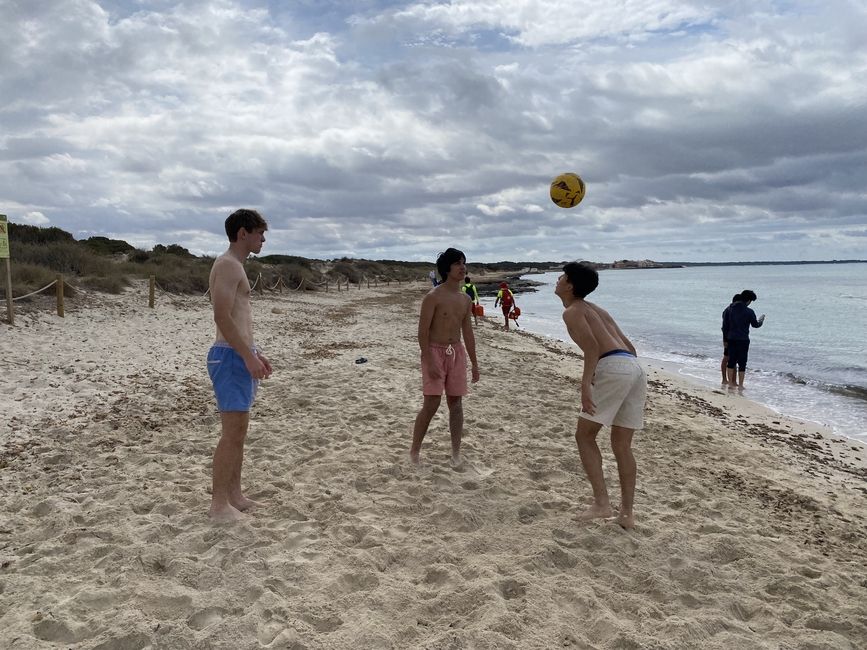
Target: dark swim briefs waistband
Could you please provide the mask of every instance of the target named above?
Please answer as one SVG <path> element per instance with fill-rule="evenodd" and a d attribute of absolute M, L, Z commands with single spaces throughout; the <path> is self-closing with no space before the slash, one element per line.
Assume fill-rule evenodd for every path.
<path fill-rule="evenodd" d="M 600 355 L 599 359 L 611 356 L 617 355 L 635 357 L 635 355 L 628 350 L 620 349 L 614 349 Z"/>

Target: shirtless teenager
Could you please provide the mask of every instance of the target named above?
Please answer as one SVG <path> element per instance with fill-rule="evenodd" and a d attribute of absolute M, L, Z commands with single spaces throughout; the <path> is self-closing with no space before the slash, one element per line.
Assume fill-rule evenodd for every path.
<path fill-rule="evenodd" d="M 461 465 L 460 450 L 463 428 L 463 416 L 462 397 L 467 394 L 466 360 L 468 355 L 472 366 L 472 383 L 479 381 L 479 367 L 477 362 L 473 329 L 470 319 L 472 303 L 460 289 L 466 273 L 466 261 L 463 252 L 450 247 L 438 257 L 436 265 L 443 282 L 428 293 L 422 301 L 418 327 L 418 340 L 421 351 L 421 362 L 424 402 L 415 420 L 410 456 L 413 463 L 418 463 L 421 446 L 431 420 L 440 406 L 442 393 L 446 392 L 452 450 L 451 461 L 454 466 Z M 462 333 L 466 348 L 461 342 Z"/>
<path fill-rule="evenodd" d="M 272 374 L 271 364 L 254 343 L 250 297 L 251 289 L 243 264 L 249 254 L 260 252 L 265 240 L 266 222 L 256 210 L 239 209 L 226 218 L 225 227 L 230 244 L 228 250 L 215 260 L 209 278 L 210 293 L 216 330 L 216 339 L 208 354 L 207 363 L 221 417 L 222 433 L 214 454 L 210 516 L 215 521 L 233 521 L 242 518 L 242 512 L 257 504 L 246 497 L 241 491 L 241 473 L 244 445 L 249 423 L 249 412 L 255 397 L 259 380 L 267 378 Z"/>
<path fill-rule="evenodd" d="M 602 469 L 602 457 L 595 438 L 603 425 L 611 426 L 611 445 L 616 459 L 621 489 L 621 503 L 617 519 L 622 528 L 631 529 L 634 525 L 633 505 L 636 474 L 636 466 L 631 447 L 633 432 L 643 427 L 643 414 L 646 396 L 646 375 L 636 358 L 635 348 L 606 311 L 584 299 L 598 286 L 598 275 L 595 269 L 583 263 L 570 263 L 565 265 L 555 289 L 565 308 L 563 318 L 571 337 L 584 353 L 584 366 L 581 387 L 581 411 L 576 430 L 576 440 L 583 467 L 592 487 L 594 504 L 577 518 L 582 520 L 613 517 L 614 513 L 610 504 Z"/>

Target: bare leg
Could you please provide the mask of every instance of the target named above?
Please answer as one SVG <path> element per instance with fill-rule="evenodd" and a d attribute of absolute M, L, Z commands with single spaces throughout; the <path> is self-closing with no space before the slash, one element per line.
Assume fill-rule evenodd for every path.
<path fill-rule="evenodd" d="M 602 425 L 579 417 L 575 436 L 583 468 L 592 488 L 594 500 L 593 505 L 586 511 L 578 515 L 578 519 L 585 520 L 597 518 L 607 518 L 613 515 L 603 476 L 601 453 L 596 442 L 596 437 Z"/>
<path fill-rule="evenodd" d="M 229 489 L 229 501 L 233 507 L 240 511 L 245 511 L 260 505 L 259 503 L 250 499 L 243 494 L 241 486 L 241 472 L 246 435 L 240 444 L 240 450 L 236 457 Z"/>
<path fill-rule="evenodd" d="M 736 377 L 736 370 L 733 368 L 728 368 L 727 370 L 728 378 L 728 382 L 729 386 L 735 387 L 737 385 L 735 377 Z"/>
<path fill-rule="evenodd" d="M 738 370 L 738 375 L 738 384 L 737 384 L 739 388 L 743 388 L 744 384 L 745 371 Z"/>
<path fill-rule="evenodd" d="M 240 469 L 243 457 L 243 448 L 249 422 L 249 412 L 221 412 L 222 433 L 214 454 L 212 476 L 212 499 L 209 514 L 214 521 L 234 521 L 242 518 L 242 514 L 232 503 L 233 482 L 237 479 L 237 493 L 240 494 Z"/>
<path fill-rule="evenodd" d="M 728 383 L 727 366 L 728 360 L 728 356 L 723 356 L 721 361 L 720 370 L 721 368 L 722 382 L 723 384 Z"/>
<path fill-rule="evenodd" d="M 418 464 L 421 446 L 431 420 L 439 408 L 441 401 L 441 395 L 424 395 L 424 400 L 423 405 L 415 420 L 413 432 L 413 439 L 410 451 L 410 457 L 413 463 Z"/>
<path fill-rule="evenodd" d="M 460 451 L 463 429 L 463 417 L 462 396 L 447 396 L 447 403 L 449 410 L 449 427 L 451 439 L 452 454 L 451 459 L 453 465 L 458 467 L 461 463 Z"/>
<path fill-rule="evenodd" d="M 617 522 L 625 529 L 630 529 L 634 527 L 634 517 L 633 510 L 636 475 L 636 465 L 631 446 L 634 430 L 616 426 L 612 426 L 611 433 L 611 444 L 617 464 L 621 490 L 621 504 Z"/>

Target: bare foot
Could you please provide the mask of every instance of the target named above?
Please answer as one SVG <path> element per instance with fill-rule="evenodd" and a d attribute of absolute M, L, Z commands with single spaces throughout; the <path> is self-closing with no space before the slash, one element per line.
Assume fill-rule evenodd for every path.
<path fill-rule="evenodd" d="M 227 504 L 221 507 L 217 507 L 212 504 L 209 514 L 210 519 L 216 523 L 229 523 L 242 520 L 244 516 L 241 511 L 240 511 L 231 505 Z"/>
<path fill-rule="evenodd" d="M 579 521 L 587 521 L 600 518 L 610 518 L 614 516 L 613 510 L 611 509 L 610 505 L 606 506 L 600 506 L 595 504 L 583 512 L 578 514 L 575 518 Z"/>
<path fill-rule="evenodd" d="M 451 456 L 450 461 L 452 468 L 456 469 L 460 469 L 463 465 L 463 459 L 460 454 L 456 454 Z"/>
<path fill-rule="evenodd" d="M 410 451 L 409 455 L 412 464 L 417 466 L 420 464 L 420 460 L 419 453 L 417 452 Z"/>
<path fill-rule="evenodd" d="M 617 523 L 623 528 L 627 530 L 632 530 L 634 527 L 634 515 L 631 513 L 627 514 L 623 513 L 620 513 L 617 518 Z"/>
<path fill-rule="evenodd" d="M 239 511 L 243 512 L 261 505 L 260 503 L 252 500 L 242 494 L 237 497 L 231 497 L 230 502 L 233 507 Z"/>

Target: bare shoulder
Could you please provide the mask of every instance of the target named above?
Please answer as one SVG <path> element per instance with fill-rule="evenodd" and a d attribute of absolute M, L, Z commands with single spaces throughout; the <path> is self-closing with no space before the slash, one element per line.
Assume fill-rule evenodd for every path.
<path fill-rule="evenodd" d="M 563 312 L 563 319 L 567 324 L 576 322 L 586 318 L 585 309 L 585 303 L 580 302 L 576 302 L 567 307 Z"/>
<path fill-rule="evenodd" d="M 222 275 L 235 273 L 239 272 L 243 273 L 243 265 L 236 259 L 230 255 L 223 254 L 216 258 L 213 264 L 212 269 L 214 272 Z"/>
<path fill-rule="evenodd" d="M 425 295 L 422 300 L 423 304 L 432 304 L 436 303 L 439 299 L 439 295 L 437 292 L 437 288 L 431 288 Z"/>
<path fill-rule="evenodd" d="M 216 284 L 223 285 L 236 284 L 246 277 L 243 265 L 236 259 L 229 255 L 224 254 L 218 257 L 213 264 L 210 275 L 210 282 L 212 286 Z"/>
<path fill-rule="evenodd" d="M 611 319 L 611 318 L 607 311 L 598 305 L 594 303 L 586 302 L 585 300 L 585 304 L 589 312 L 603 319 L 607 320 Z"/>

